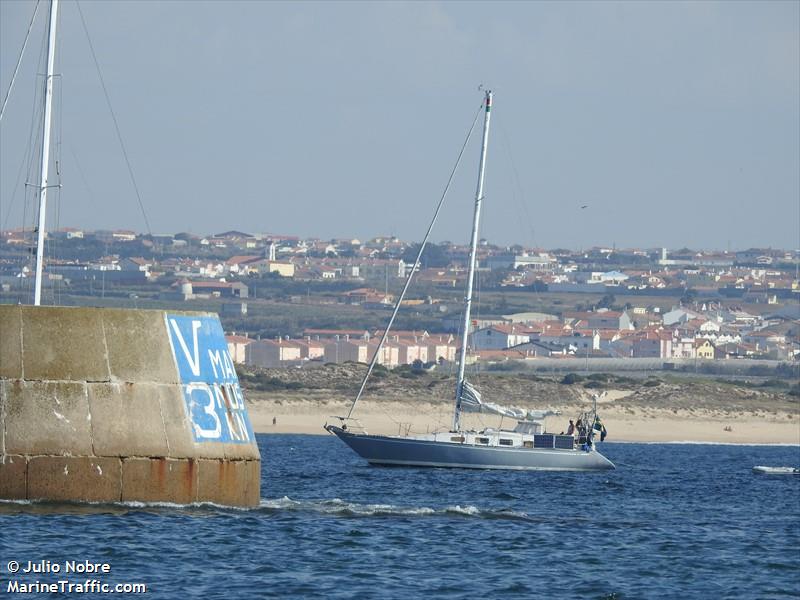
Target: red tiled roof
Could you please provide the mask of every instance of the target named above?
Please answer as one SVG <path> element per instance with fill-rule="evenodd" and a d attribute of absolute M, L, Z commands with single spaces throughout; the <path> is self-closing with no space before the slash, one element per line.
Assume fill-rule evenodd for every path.
<path fill-rule="evenodd" d="M 232 257 L 225 261 L 227 265 L 233 265 L 254 262 L 262 259 L 263 257 L 255 255 L 238 255 Z"/>

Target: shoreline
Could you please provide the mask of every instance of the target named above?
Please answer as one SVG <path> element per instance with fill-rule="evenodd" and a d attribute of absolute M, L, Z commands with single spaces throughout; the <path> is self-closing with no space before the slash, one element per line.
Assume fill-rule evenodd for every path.
<path fill-rule="evenodd" d="M 607 441 L 629 443 L 704 444 L 800 446 L 800 419 L 797 414 L 779 412 L 697 411 L 666 407 L 655 408 L 598 406 L 598 411 L 609 433 Z M 248 400 L 248 410 L 255 433 L 330 435 L 322 428 L 327 423 L 335 422 L 350 409 L 350 401 L 307 399 Z M 360 403 L 354 417 L 370 433 L 382 435 L 397 435 L 407 431 L 418 433 L 449 429 L 452 416 L 452 406 L 446 403 L 393 400 L 378 402 L 367 399 Z M 551 407 L 560 411 L 560 415 L 544 418 L 546 431 L 557 433 L 566 428 L 569 419 L 576 417 L 585 406 Z M 494 416 L 465 414 L 462 420 L 465 428 L 474 429 L 513 425 L 510 420 Z"/>

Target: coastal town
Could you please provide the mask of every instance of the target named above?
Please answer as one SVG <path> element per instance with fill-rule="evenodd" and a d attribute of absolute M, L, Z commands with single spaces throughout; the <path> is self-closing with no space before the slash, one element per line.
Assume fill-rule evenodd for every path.
<path fill-rule="evenodd" d="M 154 598 L 384 598 L 546 600 L 575 595 L 597 600 L 800 597 L 800 70 L 800 0 L 709 2 L 531 1 L 365 2 L 0 0 L 0 587 L 8 594 L 148 594 Z"/>
<path fill-rule="evenodd" d="M 768 248 L 725 251 L 599 247 L 577 250 L 496 246 L 483 239 L 479 247 L 478 270 L 481 307 L 472 318 L 469 359 L 492 365 L 514 361 L 622 359 L 652 359 L 663 365 L 745 358 L 795 362 L 800 356 L 799 252 Z M 131 231 L 88 231 L 66 228 L 48 233 L 49 254 L 45 270 L 45 293 L 66 304 L 213 310 L 220 313 L 234 362 L 261 367 L 302 367 L 328 363 L 369 362 L 375 352 L 402 283 L 413 267 L 419 245 L 390 236 L 378 236 L 366 241 L 350 238 L 324 240 L 231 231 L 205 236 L 183 233 L 164 235 L 141 234 Z M 399 330 L 390 333 L 376 362 L 390 369 L 405 364 L 424 369 L 454 361 L 462 330 L 458 310 L 466 276 L 467 246 L 447 242 L 426 247 L 411 293 L 400 310 L 410 313 Z M 31 288 L 33 231 L 11 230 L 0 232 L 0 302 L 25 302 Z M 304 308 L 290 323 L 258 316 Z"/>

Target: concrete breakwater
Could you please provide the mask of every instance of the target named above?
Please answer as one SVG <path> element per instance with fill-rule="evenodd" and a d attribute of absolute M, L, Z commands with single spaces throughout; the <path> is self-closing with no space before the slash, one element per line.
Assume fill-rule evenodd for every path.
<path fill-rule="evenodd" d="M 123 501 L 213 502 L 227 505 L 254 506 L 260 498 L 260 457 L 244 400 L 217 315 L 206 313 L 1 305 L 0 310 L 0 498 L 106 502 Z"/>

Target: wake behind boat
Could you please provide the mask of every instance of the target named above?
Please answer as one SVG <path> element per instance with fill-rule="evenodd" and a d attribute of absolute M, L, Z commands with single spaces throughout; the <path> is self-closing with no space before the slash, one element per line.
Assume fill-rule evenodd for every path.
<path fill-rule="evenodd" d="M 584 425 L 565 435 L 544 432 L 544 418 L 553 412 L 530 411 L 483 401 L 479 390 L 465 379 L 465 375 L 479 228 L 493 93 L 487 90 L 483 104 L 484 122 L 472 231 L 462 329 L 462 340 L 458 365 L 453 425 L 450 431 L 400 436 L 369 435 L 351 416 L 380 355 L 390 329 L 421 260 L 422 255 L 461 157 L 452 173 L 390 319 L 373 356 L 359 390 L 346 417 L 339 417 L 341 425 L 326 424 L 324 429 L 335 435 L 371 464 L 428 467 L 450 467 L 483 469 L 601 471 L 615 468 L 613 464 L 595 449 L 594 434 L 604 437 L 605 430 L 596 412 L 596 400 L 592 414 L 586 413 L 578 422 Z M 511 430 L 486 428 L 482 430 L 463 430 L 461 426 L 461 412 L 494 414 L 514 419 L 517 425 Z"/>

